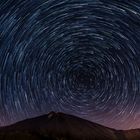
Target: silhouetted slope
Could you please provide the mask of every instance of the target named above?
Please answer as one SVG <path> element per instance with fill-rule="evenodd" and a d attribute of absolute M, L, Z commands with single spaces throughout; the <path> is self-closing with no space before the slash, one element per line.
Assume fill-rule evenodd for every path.
<path fill-rule="evenodd" d="M 134 129 L 132 130 L 128 130 L 124 131 L 125 137 L 127 140 L 140 140 L 140 129 Z"/>
<path fill-rule="evenodd" d="M 9 126 L 3 127 L 0 128 L 0 140 L 130 140 L 132 139 L 128 139 L 133 137 L 133 133 L 138 136 L 136 140 L 140 140 L 140 134 L 139 132 L 121 131 L 117 131 L 89 121 L 70 115 L 65 114 L 61 113 L 57 113 L 51 112 L 49 114 L 34 118 L 25 120 L 14 124 Z"/>

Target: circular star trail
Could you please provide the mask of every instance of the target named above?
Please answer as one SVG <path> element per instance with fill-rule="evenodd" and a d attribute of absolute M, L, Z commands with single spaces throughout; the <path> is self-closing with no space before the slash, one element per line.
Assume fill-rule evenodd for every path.
<path fill-rule="evenodd" d="M 52 110 L 76 115 L 101 124 L 119 129 L 126 129 L 140 127 L 140 80 L 140 0 L 131 1 L 117 0 L 6 0 L 0 2 L 0 121 L 1 125 L 5 125 L 27 118 L 47 113 Z"/>

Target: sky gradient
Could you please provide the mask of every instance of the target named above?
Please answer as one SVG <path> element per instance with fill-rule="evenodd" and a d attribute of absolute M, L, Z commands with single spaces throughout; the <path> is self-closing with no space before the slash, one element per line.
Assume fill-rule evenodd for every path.
<path fill-rule="evenodd" d="M 118 129 L 123 129 L 140 128 L 140 0 L 133 1 L 123 0 L 4 0 L 0 2 L 0 125 L 6 125 L 23 119 L 48 113 L 52 110 L 71 114 L 111 127 Z"/>

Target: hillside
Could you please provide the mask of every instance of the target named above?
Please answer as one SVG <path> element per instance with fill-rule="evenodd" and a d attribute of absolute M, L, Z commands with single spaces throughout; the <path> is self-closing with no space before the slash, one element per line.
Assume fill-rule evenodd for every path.
<path fill-rule="evenodd" d="M 49 114 L 21 121 L 12 125 L 0 128 L 0 140 L 51 140 L 140 140 L 140 131 L 138 130 L 120 131 L 103 126 L 74 116 L 62 113 L 58 113 L 53 112 L 49 113 Z"/>

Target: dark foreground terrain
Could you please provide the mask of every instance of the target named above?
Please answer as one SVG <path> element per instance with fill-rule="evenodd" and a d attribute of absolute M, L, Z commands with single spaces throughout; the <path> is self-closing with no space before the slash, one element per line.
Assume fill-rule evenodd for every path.
<path fill-rule="evenodd" d="M 25 120 L 14 124 L 9 126 L 3 127 L 0 128 L 0 140 L 140 140 L 140 130 L 138 129 L 136 130 L 120 131 L 108 128 L 92 122 L 79 118 L 74 116 L 61 113 L 57 113 L 51 112 L 52 113 L 35 118 Z"/>

